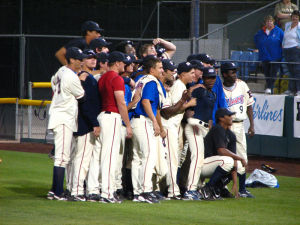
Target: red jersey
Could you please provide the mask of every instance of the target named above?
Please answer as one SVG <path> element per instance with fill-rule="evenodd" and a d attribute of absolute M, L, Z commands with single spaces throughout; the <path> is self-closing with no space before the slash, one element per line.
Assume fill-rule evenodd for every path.
<path fill-rule="evenodd" d="M 113 71 L 108 71 L 102 75 L 98 82 L 98 88 L 100 93 L 101 99 L 101 111 L 107 111 L 111 112 L 120 113 L 119 112 L 114 94 L 115 91 L 123 91 L 125 94 L 125 87 L 123 78 L 117 73 Z"/>

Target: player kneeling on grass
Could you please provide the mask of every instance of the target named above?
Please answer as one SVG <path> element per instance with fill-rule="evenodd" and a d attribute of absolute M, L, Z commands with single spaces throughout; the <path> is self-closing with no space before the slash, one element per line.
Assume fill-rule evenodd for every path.
<path fill-rule="evenodd" d="M 227 190 L 225 186 L 230 180 L 230 173 L 233 180 L 233 185 L 232 190 L 234 193 L 235 197 L 238 197 L 237 180 L 237 172 L 240 174 L 244 172 L 247 164 L 245 160 L 241 157 L 236 154 L 236 137 L 234 133 L 230 130 L 230 126 L 232 126 L 232 117 L 235 113 L 230 111 L 225 108 L 221 108 L 216 111 L 215 118 L 217 123 L 208 133 L 204 139 L 205 149 L 205 157 L 203 165 L 201 172 L 201 178 L 205 178 L 210 177 L 209 182 L 199 190 L 205 200 L 210 200 L 219 199 L 222 197 L 233 197 L 231 193 Z"/>

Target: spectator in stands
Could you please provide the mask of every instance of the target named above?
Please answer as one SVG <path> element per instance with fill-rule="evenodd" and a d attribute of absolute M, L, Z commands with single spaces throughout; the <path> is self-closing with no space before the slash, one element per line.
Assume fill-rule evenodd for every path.
<path fill-rule="evenodd" d="M 67 65 L 66 56 L 65 58 L 66 53 L 66 49 L 72 47 L 77 47 L 82 50 L 86 49 L 92 40 L 101 36 L 100 32 L 104 31 L 103 30 L 103 29 L 99 27 L 98 23 L 97 23 L 93 21 L 87 21 L 82 24 L 81 30 L 82 34 L 83 37 L 81 38 L 74 39 L 69 42 L 58 50 L 55 54 L 56 57 L 62 65 Z"/>
<path fill-rule="evenodd" d="M 280 62 L 282 58 L 282 50 L 283 32 L 278 26 L 274 25 L 275 20 L 271 15 L 265 16 L 264 23 L 265 25 L 257 32 L 254 38 L 255 44 L 259 51 L 259 60 L 261 60 L 265 77 L 266 77 L 266 87 L 265 94 L 272 94 L 273 90 L 274 80 L 280 67 L 280 63 L 271 63 L 274 62 Z"/>
<path fill-rule="evenodd" d="M 298 80 L 290 80 L 288 90 L 288 91 L 284 93 L 289 95 L 293 94 L 293 92 L 298 96 L 300 96 L 300 63 L 299 65 L 300 59 L 300 28 L 299 19 L 300 13 L 298 10 L 294 10 L 291 16 L 291 22 L 286 23 L 283 42 L 283 51 L 285 59 L 287 62 L 295 62 L 298 64 L 293 64 L 289 63 L 288 65 L 287 63 L 291 78 L 295 78 Z"/>
<path fill-rule="evenodd" d="M 285 24 L 290 21 L 291 21 L 291 15 L 294 10 L 298 10 L 298 9 L 297 5 L 293 4 L 290 0 L 282 0 L 282 1 L 276 4 L 274 14 L 275 18 L 277 19 L 277 23 L 281 28 L 283 31 L 285 28 Z"/>

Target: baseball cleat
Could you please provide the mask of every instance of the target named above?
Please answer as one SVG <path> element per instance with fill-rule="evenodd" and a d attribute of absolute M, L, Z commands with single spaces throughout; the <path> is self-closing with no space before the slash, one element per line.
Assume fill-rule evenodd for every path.
<path fill-rule="evenodd" d="M 101 197 L 99 202 L 104 203 L 121 203 L 121 201 L 120 201 L 113 197 L 114 198 L 107 198 Z"/>
<path fill-rule="evenodd" d="M 240 191 L 239 194 L 240 197 L 245 198 L 255 198 L 249 191 L 245 189 L 244 191 Z"/>
<path fill-rule="evenodd" d="M 74 196 L 73 195 L 69 198 L 67 199 L 70 201 L 86 201 L 86 199 L 84 195 L 80 195 Z"/>
<path fill-rule="evenodd" d="M 100 195 L 96 194 L 91 194 L 87 196 L 86 200 L 90 202 L 96 202 L 100 201 Z"/>
<path fill-rule="evenodd" d="M 170 198 L 164 196 L 161 192 L 157 191 L 153 191 L 155 192 L 152 192 L 159 201 L 168 200 L 170 200 Z"/>
<path fill-rule="evenodd" d="M 52 200 L 54 199 L 54 192 L 50 191 L 47 193 L 47 199 Z"/>
<path fill-rule="evenodd" d="M 58 196 L 54 194 L 53 199 L 53 200 L 62 201 L 67 201 L 67 198 L 63 195 L 65 194 L 60 194 L 62 195 Z"/>
<path fill-rule="evenodd" d="M 172 200 L 183 200 L 180 195 L 175 196 L 174 194 L 174 196 L 169 198 Z"/>
<path fill-rule="evenodd" d="M 199 198 L 198 191 L 193 191 L 189 190 L 191 191 L 186 191 L 183 196 L 182 200 L 202 200 Z"/>
<path fill-rule="evenodd" d="M 203 198 L 203 200 L 215 200 L 215 199 L 212 192 L 211 193 L 211 189 L 210 186 L 206 184 L 205 186 L 200 189 L 200 193 L 202 194 Z"/>
<path fill-rule="evenodd" d="M 144 202 L 151 204 L 155 203 L 159 203 L 158 199 L 156 197 L 153 193 L 149 192 L 146 193 L 147 192 L 142 193 L 141 195 L 145 200 Z"/>

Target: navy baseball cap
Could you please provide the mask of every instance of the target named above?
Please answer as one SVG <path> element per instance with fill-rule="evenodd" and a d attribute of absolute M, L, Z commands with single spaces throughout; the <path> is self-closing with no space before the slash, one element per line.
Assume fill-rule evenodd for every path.
<path fill-rule="evenodd" d="M 71 47 L 67 49 L 66 52 L 66 58 L 69 59 L 71 58 L 81 60 L 84 58 L 86 58 L 86 56 L 82 51 L 82 50 L 77 47 Z"/>
<path fill-rule="evenodd" d="M 194 59 L 189 62 L 193 65 L 194 65 L 195 68 L 201 70 L 203 70 L 205 68 L 204 64 L 200 61 L 196 59 Z"/>
<path fill-rule="evenodd" d="M 105 30 L 101 28 L 100 28 L 98 24 L 99 23 L 97 23 L 93 21 L 87 21 L 83 23 L 81 29 L 82 32 L 91 31 L 95 31 L 100 32 Z"/>
<path fill-rule="evenodd" d="M 124 63 L 126 62 L 126 58 L 124 53 L 118 51 L 114 51 L 110 53 L 108 57 L 108 61 L 109 63 L 120 62 L 124 62 Z"/>
<path fill-rule="evenodd" d="M 201 76 L 206 77 L 216 77 L 217 75 L 215 70 L 214 67 L 206 67 L 201 71 L 203 71 L 203 75 Z"/>
<path fill-rule="evenodd" d="M 215 115 L 215 119 L 218 120 L 218 119 L 223 117 L 227 115 L 227 116 L 231 116 L 237 113 L 231 111 L 226 108 L 220 108 L 216 111 Z"/>
<path fill-rule="evenodd" d="M 84 55 L 85 53 L 85 58 L 90 58 L 88 59 L 93 58 L 97 58 L 97 57 L 94 51 L 90 49 L 85 49 L 83 52 Z"/>
<path fill-rule="evenodd" d="M 150 59 L 158 58 L 154 55 L 147 55 L 147 56 L 143 58 L 141 63 L 142 65 Z"/>
<path fill-rule="evenodd" d="M 106 47 L 112 44 L 110 43 L 112 42 L 108 42 L 103 38 L 97 38 L 93 40 L 90 43 L 89 47 L 94 50 L 97 48 Z"/>
<path fill-rule="evenodd" d="M 124 63 L 127 65 L 131 65 L 129 64 L 133 63 L 133 61 L 130 55 L 126 54 L 125 55 L 125 59 Z"/>
<path fill-rule="evenodd" d="M 238 68 L 235 63 L 231 62 L 226 62 L 222 64 L 221 65 L 221 71 L 234 70 L 236 70 Z"/>
<path fill-rule="evenodd" d="M 196 67 L 189 62 L 181 62 L 183 63 L 179 63 L 177 69 L 177 73 L 180 74 L 183 72 L 188 72 L 192 69 Z"/>
<path fill-rule="evenodd" d="M 174 63 L 174 62 L 169 59 L 163 59 L 162 61 L 163 69 L 165 70 L 169 70 L 173 71 L 177 68 Z"/>
<path fill-rule="evenodd" d="M 196 55 L 196 59 L 204 63 L 210 64 L 214 61 L 213 60 L 208 54 L 202 53 L 203 54 L 198 54 Z"/>
<path fill-rule="evenodd" d="M 197 60 L 197 54 L 192 54 L 187 57 L 187 61 L 189 62 L 193 60 Z"/>
<path fill-rule="evenodd" d="M 108 62 L 108 54 L 103 52 L 99 53 L 96 54 L 97 59 L 97 63 L 102 62 L 103 63 Z"/>

